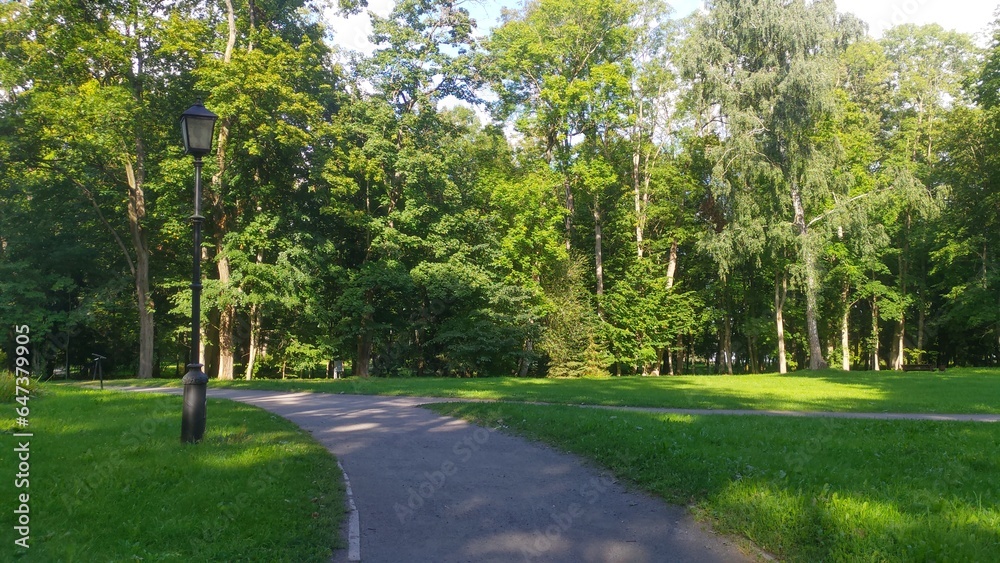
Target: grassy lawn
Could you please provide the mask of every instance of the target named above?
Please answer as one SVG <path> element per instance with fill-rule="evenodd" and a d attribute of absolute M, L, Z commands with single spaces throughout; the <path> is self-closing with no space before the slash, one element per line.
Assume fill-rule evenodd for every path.
<path fill-rule="evenodd" d="M 1000 414 L 1000 370 L 978 369 L 953 369 L 946 372 L 844 372 L 835 370 L 787 375 L 640 377 L 573 379 L 482 378 L 476 379 L 434 378 L 382 378 L 330 380 L 298 380 L 210 381 L 209 387 L 365 394 L 430 396 L 562 403 L 717 409 L 763 409 L 821 411 Z M 179 380 L 130 380 L 113 382 L 143 385 L 180 385 Z"/>
<path fill-rule="evenodd" d="M 623 478 L 674 503 L 689 505 L 721 531 L 742 535 L 783 560 L 798 561 L 1000 561 L 1000 428 L 999 424 L 669 415 L 516 404 L 456 403 L 428 406 L 433 410 L 521 434 L 588 457 Z"/>
<path fill-rule="evenodd" d="M 339 532 L 345 511 L 340 470 L 329 452 L 291 422 L 254 407 L 223 400 L 208 400 L 208 429 L 201 445 L 180 444 L 181 397 L 84 390 L 49 384 L 42 386 L 43 394 L 30 400 L 30 532 L 30 547 L 27 551 L 13 545 L 13 507 L 1 517 L 6 552 L 23 561 L 252 561 L 325 562 L 342 542 Z M 14 403 L 0 404 L 5 413 L 0 419 L 3 442 L 0 451 L 0 497 L 8 508 L 24 489 L 14 490 L 15 459 Z"/>

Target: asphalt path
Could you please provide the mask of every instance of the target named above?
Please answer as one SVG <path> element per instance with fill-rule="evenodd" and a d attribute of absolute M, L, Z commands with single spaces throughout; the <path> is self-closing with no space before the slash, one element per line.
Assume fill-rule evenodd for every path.
<path fill-rule="evenodd" d="M 583 459 L 540 444 L 416 407 L 421 404 L 455 399 L 415 398 L 209 389 L 209 397 L 229 399 L 251 404 L 285 417 L 313 435 L 338 458 L 349 481 L 354 512 L 344 533 L 355 538 L 351 549 L 335 554 L 334 562 L 360 560 L 371 563 L 546 562 L 733 562 L 754 560 L 739 549 L 733 539 L 709 532 L 684 509 L 626 486 Z M 211 433 L 211 409 L 209 405 L 207 432 Z M 147 389 L 174 393 L 181 390 Z"/>

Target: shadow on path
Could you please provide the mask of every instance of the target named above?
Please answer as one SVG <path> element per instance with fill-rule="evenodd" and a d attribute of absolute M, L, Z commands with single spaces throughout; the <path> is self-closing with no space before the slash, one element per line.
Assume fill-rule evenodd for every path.
<path fill-rule="evenodd" d="M 309 432 L 338 458 L 349 477 L 360 518 L 360 556 L 365 563 L 428 562 L 438 563 L 535 561 L 542 562 L 728 562 L 753 560 L 736 547 L 734 540 L 708 532 L 685 510 L 639 491 L 630 490 L 577 456 L 413 406 L 456 399 L 366 396 L 209 389 L 209 397 L 231 399 L 258 406 L 290 420 Z M 348 561 L 347 551 L 336 554 L 334 561 Z M 141 390 L 180 393 L 179 388 Z M 211 432 L 211 410 L 207 430 Z"/>

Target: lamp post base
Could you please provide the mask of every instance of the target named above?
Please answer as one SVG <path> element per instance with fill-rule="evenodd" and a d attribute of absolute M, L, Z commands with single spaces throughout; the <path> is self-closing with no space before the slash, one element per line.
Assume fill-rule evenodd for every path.
<path fill-rule="evenodd" d="M 188 371 L 182 379 L 184 385 L 181 441 L 187 443 L 195 443 L 201 441 L 204 435 L 206 424 L 207 385 L 208 377 L 202 370 L 203 364 L 188 364 Z"/>

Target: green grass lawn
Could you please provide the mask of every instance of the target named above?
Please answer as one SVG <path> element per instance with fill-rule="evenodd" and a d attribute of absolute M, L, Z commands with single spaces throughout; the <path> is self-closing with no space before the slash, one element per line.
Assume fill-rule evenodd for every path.
<path fill-rule="evenodd" d="M 5 509 L 1 521 L 5 545 L 0 552 L 14 555 L 18 560 L 43 562 L 102 561 L 252 561 L 325 562 L 342 543 L 340 528 L 345 511 L 340 470 L 327 450 L 290 422 L 257 408 L 224 400 L 208 400 L 208 429 L 202 443 L 188 446 L 180 443 L 181 397 L 77 389 L 49 384 L 43 386 L 44 395 L 30 399 L 30 531 L 30 549 L 15 547 L 13 503 L 24 490 L 13 488 L 18 461 L 13 453 L 18 439 L 12 436 L 15 403 L 2 404 L 0 460 L 0 493 Z"/>
<path fill-rule="evenodd" d="M 715 409 L 763 409 L 819 411 L 1000 414 L 1000 370 L 964 368 L 941 372 L 845 372 L 834 370 L 776 375 L 591 378 L 580 379 L 490 378 L 466 379 L 444 378 L 349 378 L 341 380 L 298 380 L 210 381 L 209 387 L 367 394 L 430 396 L 562 403 Z M 180 385 L 179 380 L 128 380 L 123 383 L 145 385 Z"/>
<path fill-rule="evenodd" d="M 455 403 L 427 406 L 432 410 L 521 434 L 588 457 L 625 479 L 674 503 L 689 505 L 721 531 L 742 535 L 783 560 L 798 561 L 1000 561 L 1000 428 L 999 424 L 825 419 L 798 419 L 745 416 L 729 417 L 670 415 L 503 403 Z"/>

